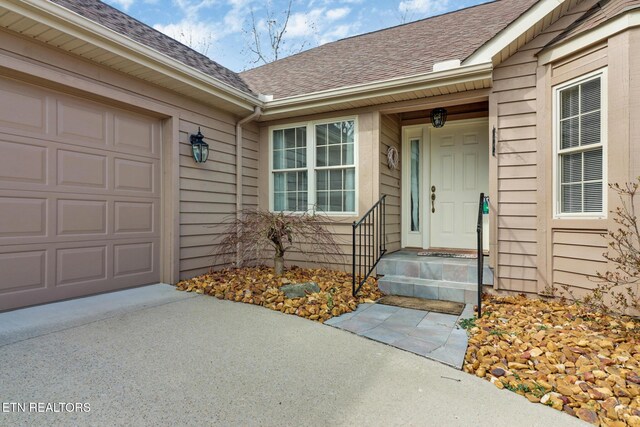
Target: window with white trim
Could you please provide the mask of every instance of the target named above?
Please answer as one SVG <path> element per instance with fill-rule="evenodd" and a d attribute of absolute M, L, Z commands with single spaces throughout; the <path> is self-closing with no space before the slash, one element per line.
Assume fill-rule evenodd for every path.
<path fill-rule="evenodd" d="M 563 215 L 604 214 L 605 181 L 604 176 L 604 132 L 603 83 L 603 72 L 599 74 L 561 88 L 556 91 L 557 100 L 556 133 L 558 200 L 557 213 Z"/>
<path fill-rule="evenodd" d="M 356 168 L 355 164 L 356 124 L 355 119 L 326 122 L 312 122 L 305 125 L 271 129 L 272 172 L 271 207 L 275 211 L 302 212 L 312 210 L 330 213 L 356 213 Z"/>

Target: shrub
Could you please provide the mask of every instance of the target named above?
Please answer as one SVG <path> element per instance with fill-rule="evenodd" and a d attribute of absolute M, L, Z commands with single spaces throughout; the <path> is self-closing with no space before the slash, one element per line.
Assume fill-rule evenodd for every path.
<path fill-rule="evenodd" d="M 608 238 L 608 251 L 602 255 L 614 265 L 614 269 L 603 272 L 598 272 L 596 281 L 597 285 L 591 294 L 587 295 L 584 302 L 606 312 L 611 308 L 620 311 L 625 311 L 630 308 L 636 310 L 640 309 L 640 297 L 637 290 L 637 286 L 640 281 L 640 230 L 636 213 L 636 197 L 640 184 L 640 176 L 636 182 L 630 182 L 623 185 L 615 184 L 609 185 L 618 195 L 621 203 L 611 212 L 617 229 L 611 230 L 604 236 Z"/>
<path fill-rule="evenodd" d="M 321 214 L 272 212 L 258 209 L 242 210 L 239 216 L 235 216 L 228 223 L 223 235 L 223 239 L 216 249 L 216 255 L 234 263 L 240 268 L 253 262 L 263 260 L 268 253 L 273 255 L 275 273 L 280 276 L 284 271 L 284 257 L 287 252 L 295 250 L 305 255 L 307 259 L 314 262 L 335 260 L 342 257 L 342 252 L 333 234 L 325 227 L 328 222 L 327 217 Z"/>

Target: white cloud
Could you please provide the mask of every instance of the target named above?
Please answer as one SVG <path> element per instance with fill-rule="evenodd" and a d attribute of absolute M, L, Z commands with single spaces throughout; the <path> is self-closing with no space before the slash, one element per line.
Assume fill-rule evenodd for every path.
<path fill-rule="evenodd" d="M 216 25 L 200 22 L 196 22 L 189 20 L 183 20 L 179 22 L 165 25 L 158 24 L 154 25 L 155 29 L 171 37 L 205 55 L 212 53 L 213 48 L 220 38 L 220 33 L 217 29 Z"/>
<path fill-rule="evenodd" d="M 111 0 L 110 3 L 114 3 L 117 5 L 122 7 L 125 11 L 129 9 L 129 7 L 136 1 L 134 0 Z"/>
<path fill-rule="evenodd" d="M 201 9 L 215 5 L 218 2 L 215 0 L 173 0 L 173 2 L 183 13 L 187 19 L 196 19 Z"/>
<path fill-rule="evenodd" d="M 429 15 L 443 11 L 447 8 L 448 4 L 448 0 L 441 1 L 435 0 L 404 0 L 399 3 L 398 8 L 400 12 L 405 13 L 412 13 L 425 14 Z"/>
<path fill-rule="evenodd" d="M 343 24 L 337 26 L 326 32 L 322 34 L 319 40 L 319 44 L 324 44 L 353 35 L 356 31 L 356 25 L 348 24 Z"/>
<path fill-rule="evenodd" d="M 286 34 L 289 37 L 306 37 L 313 36 L 315 32 L 317 23 L 323 14 L 324 9 L 313 9 L 305 13 L 291 13 L 287 27 Z"/>
<path fill-rule="evenodd" d="M 350 13 L 351 9 L 347 7 L 340 7 L 342 8 L 331 9 L 327 11 L 326 16 L 328 19 L 332 21 L 341 19 L 345 17 Z"/>

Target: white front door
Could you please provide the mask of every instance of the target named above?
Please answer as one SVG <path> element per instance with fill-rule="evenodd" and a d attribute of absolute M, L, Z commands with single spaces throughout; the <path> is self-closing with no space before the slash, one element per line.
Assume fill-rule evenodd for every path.
<path fill-rule="evenodd" d="M 472 249 L 476 247 L 476 232 L 479 198 L 481 191 L 488 195 L 489 134 L 487 120 L 470 122 L 448 123 L 441 129 L 430 128 L 430 185 L 425 196 L 429 203 L 430 225 L 430 248 Z"/>
<path fill-rule="evenodd" d="M 488 193 L 489 135 L 487 119 L 470 120 L 449 122 L 442 128 L 437 129 L 426 125 L 403 127 L 402 162 L 402 247 L 457 249 L 474 249 L 476 245 L 476 232 L 479 197 L 481 192 Z M 484 215 L 484 245 L 488 248 L 488 215 Z"/>

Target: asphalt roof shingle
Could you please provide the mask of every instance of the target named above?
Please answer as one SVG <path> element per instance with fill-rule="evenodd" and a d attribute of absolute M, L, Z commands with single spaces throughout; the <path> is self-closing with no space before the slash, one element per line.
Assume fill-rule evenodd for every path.
<path fill-rule="evenodd" d="M 152 48 L 184 64 L 194 68 L 244 92 L 251 94 L 251 89 L 239 75 L 183 44 L 143 23 L 120 11 L 98 0 L 49 0 L 101 25 L 128 37 L 135 41 Z"/>
<path fill-rule="evenodd" d="M 342 87 L 403 77 L 432 71 L 434 63 L 455 59 L 464 60 L 534 5 L 539 0 L 498 0 L 453 12 L 382 30 L 329 43 L 271 63 L 240 73 L 242 77 L 254 91 L 272 95 L 277 99 Z"/>
<path fill-rule="evenodd" d="M 580 18 L 577 20 L 564 31 L 548 44 L 548 46 L 553 45 L 594 28 L 615 17 L 630 10 L 640 8 L 640 0 L 602 0 L 597 3 Z"/>

